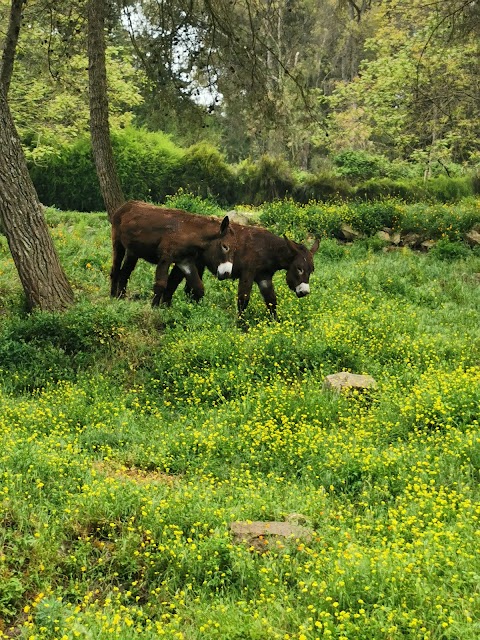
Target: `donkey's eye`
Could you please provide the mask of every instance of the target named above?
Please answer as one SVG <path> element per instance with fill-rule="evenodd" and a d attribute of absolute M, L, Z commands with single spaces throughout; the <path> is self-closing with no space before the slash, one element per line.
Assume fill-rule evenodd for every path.
<path fill-rule="evenodd" d="M 305 271 L 301 268 L 297 268 L 297 271 L 299 275 L 302 275 L 304 272 Z"/>
<path fill-rule="evenodd" d="M 225 254 L 226 253 L 229 251 L 229 246 L 225 244 L 222 244 L 222 250 Z"/>

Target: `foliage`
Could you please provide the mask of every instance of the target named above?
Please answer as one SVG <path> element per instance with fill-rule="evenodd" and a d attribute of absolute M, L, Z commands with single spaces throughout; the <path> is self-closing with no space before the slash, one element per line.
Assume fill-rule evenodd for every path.
<path fill-rule="evenodd" d="M 176 208 L 193 213 L 199 214 L 220 216 L 223 212 L 219 205 L 214 200 L 202 198 L 181 188 L 176 193 L 165 198 L 165 205 L 168 207 Z"/>
<path fill-rule="evenodd" d="M 237 177 L 239 184 L 239 192 L 237 197 L 240 202 L 257 205 L 263 202 L 285 197 L 288 194 L 292 192 L 294 185 L 294 178 L 290 169 L 285 161 L 264 154 L 255 164 L 248 160 L 239 164 L 237 171 Z"/>
<path fill-rule="evenodd" d="M 464 259 L 468 258 L 470 251 L 466 245 L 458 242 L 453 242 L 447 238 L 441 238 L 432 248 L 430 252 L 430 257 L 434 259 L 443 260 L 451 260 Z"/>
<path fill-rule="evenodd" d="M 137 199 L 162 201 L 166 195 L 174 193 L 181 184 L 182 159 L 184 152 L 173 143 L 168 136 L 159 132 L 154 133 L 128 127 L 112 132 L 112 142 L 117 169 L 126 199 Z M 97 211 L 104 208 L 95 171 L 90 143 L 86 138 L 81 138 L 74 143 L 62 145 L 57 151 L 44 158 L 42 165 L 30 164 L 30 172 L 41 201 L 62 208 L 75 208 L 81 211 Z"/>
<path fill-rule="evenodd" d="M 167 194 L 174 193 L 181 183 L 178 176 L 182 169 L 182 161 L 185 153 L 166 135 L 161 132 L 149 132 L 143 129 L 129 128 L 115 131 L 112 137 L 113 148 L 118 174 L 126 199 L 138 199 L 157 202 L 162 201 Z"/>
<path fill-rule="evenodd" d="M 397 201 L 389 200 L 382 200 L 382 201 L 363 203 L 357 203 L 349 207 L 344 219 L 344 221 L 351 225 L 357 230 L 366 235 L 373 235 L 379 230 L 385 227 L 398 230 L 401 213 L 401 207 Z"/>
<path fill-rule="evenodd" d="M 247 160 L 235 165 L 229 165 L 218 150 L 207 144 L 198 144 L 186 149 L 178 147 L 167 134 L 129 127 L 112 131 L 112 141 L 117 169 L 126 198 L 160 202 L 182 189 L 204 199 L 209 197 L 225 207 L 240 203 L 256 205 L 290 195 L 298 202 L 306 204 L 311 200 L 325 201 L 357 198 L 372 200 L 389 197 L 412 202 L 422 200 L 454 202 L 474 193 L 476 181 L 469 175 L 455 177 L 439 176 L 427 180 L 411 177 L 401 179 L 375 178 L 354 184 L 353 174 L 362 167 L 358 154 L 344 154 L 344 158 L 350 158 L 350 180 L 325 171 L 321 173 L 293 172 L 286 162 L 265 155 L 257 162 Z M 42 156 L 41 162 L 30 159 L 29 170 L 41 201 L 47 205 L 95 212 L 103 207 L 89 142 L 86 137 L 79 137 L 74 143 L 58 143 Z M 385 172 L 394 175 L 400 172 L 400 165 L 382 163 Z M 409 173 L 403 166 L 402 171 Z"/>
<path fill-rule="evenodd" d="M 423 203 L 419 203 L 405 207 L 401 210 L 399 224 L 402 231 L 406 233 L 413 232 L 432 239 L 441 238 L 447 238 L 451 240 L 458 240 L 476 224 L 480 221 L 480 213 L 477 200 L 467 200 L 461 204 L 453 206 L 439 205 L 439 204 L 431 206 Z"/>
<path fill-rule="evenodd" d="M 181 171 L 178 178 L 180 186 L 203 198 L 212 197 L 216 198 L 223 204 L 232 202 L 234 181 L 232 170 L 225 161 L 221 153 L 214 146 L 204 143 L 199 143 L 186 150 L 182 162 Z"/>
<path fill-rule="evenodd" d="M 312 174 L 303 172 L 298 178 L 293 190 L 293 196 L 295 200 L 304 204 L 312 200 L 331 201 L 329 200 L 349 199 L 353 197 L 355 193 L 355 189 L 350 182 L 343 178 L 337 176 L 332 173 L 325 172 Z"/>
<path fill-rule="evenodd" d="M 361 233 L 370 236 L 386 227 L 404 234 L 414 233 L 425 239 L 434 239 L 447 238 L 453 241 L 462 240 L 466 232 L 480 222 L 480 210 L 476 199 L 467 199 L 454 206 L 422 203 L 406 204 L 402 201 L 390 199 L 370 202 L 354 202 L 341 204 L 310 202 L 305 205 L 300 205 L 289 199 L 264 204 L 261 209 L 260 222 L 279 235 L 286 233 L 297 239 L 301 240 L 310 235 L 318 237 L 340 237 L 339 232 L 343 222 Z"/>
<path fill-rule="evenodd" d="M 338 173 L 355 181 L 364 180 L 368 180 L 375 177 L 381 177 L 385 172 L 385 167 L 387 163 L 386 159 L 362 151 L 346 150 L 336 154 L 333 158 L 334 164 L 336 165 Z"/>
<path fill-rule="evenodd" d="M 355 196 L 367 199 L 398 198 L 408 202 L 429 201 L 454 202 L 474 194 L 476 190 L 471 176 L 457 177 L 437 176 L 426 181 L 418 178 L 395 180 L 388 178 L 377 178 L 358 184 L 355 190 Z"/>

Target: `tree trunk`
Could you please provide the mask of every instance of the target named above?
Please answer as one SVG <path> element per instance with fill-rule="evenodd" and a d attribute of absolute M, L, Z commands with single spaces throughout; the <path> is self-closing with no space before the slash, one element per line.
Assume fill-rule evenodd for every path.
<path fill-rule="evenodd" d="M 28 308 L 54 311 L 66 308 L 73 302 L 73 293 L 60 264 L 34 187 L 29 175 L 24 155 L 10 112 L 3 87 L 0 86 L 0 223 L 5 234 L 26 296 Z"/>
<path fill-rule="evenodd" d="M 110 220 L 114 212 L 125 200 L 116 169 L 113 154 L 110 136 L 108 113 L 107 80 L 105 57 L 105 41 L 104 30 L 106 10 L 106 0 L 89 0 L 88 9 L 88 35 L 90 127 L 93 154 L 103 200 Z"/>
<path fill-rule="evenodd" d="M 0 71 L 0 83 L 4 89 L 5 95 L 7 95 L 9 88 L 14 66 L 15 53 L 19 35 L 22 15 L 22 10 L 25 0 L 12 0 L 9 23 L 2 56 L 2 63 Z"/>

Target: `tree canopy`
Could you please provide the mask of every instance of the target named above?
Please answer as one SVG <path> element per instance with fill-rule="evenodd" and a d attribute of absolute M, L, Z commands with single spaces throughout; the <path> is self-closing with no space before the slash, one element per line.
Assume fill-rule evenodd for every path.
<path fill-rule="evenodd" d="M 299 168 L 315 168 L 325 156 L 356 148 L 406 161 L 420 160 L 428 167 L 434 162 L 478 163 L 480 86 L 479 25 L 479 4 L 455 0 L 426 3 L 421 0 L 326 0 L 320 4 L 311 0 L 192 0 L 188 2 L 147 0 L 131 1 L 107 2 L 106 47 L 110 125 L 115 128 L 132 124 L 171 133 L 181 145 L 207 140 L 221 147 L 231 162 L 265 154 L 285 158 Z M 86 50 L 86 0 L 32 0 L 25 6 L 9 104 L 28 157 L 37 163 L 61 141 L 73 140 L 88 129 L 88 64 Z M 0 0 L 0 18 L 7 15 L 10 2 Z"/>

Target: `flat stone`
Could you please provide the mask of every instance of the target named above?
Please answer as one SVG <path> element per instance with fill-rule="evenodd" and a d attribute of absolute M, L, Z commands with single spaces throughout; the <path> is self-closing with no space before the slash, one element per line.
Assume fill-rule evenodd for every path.
<path fill-rule="evenodd" d="M 363 235 L 359 232 L 354 229 L 349 225 L 344 222 L 341 226 L 340 233 L 340 237 L 348 241 L 354 241 L 363 237 Z"/>
<path fill-rule="evenodd" d="M 248 213 L 235 210 L 232 210 L 227 212 L 230 222 L 232 222 L 244 225 L 250 225 L 255 223 L 253 215 Z"/>
<path fill-rule="evenodd" d="M 398 232 L 396 232 L 392 234 L 391 239 L 392 243 L 396 245 L 400 244 L 401 240 L 401 234 Z"/>
<path fill-rule="evenodd" d="M 480 234 L 474 227 L 473 229 L 465 234 L 465 238 L 469 244 L 473 246 L 480 245 Z"/>
<path fill-rule="evenodd" d="M 418 234 L 414 233 L 408 233 L 402 237 L 402 241 L 403 245 L 411 247 L 414 247 L 419 246 L 421 242 L 421 238 Z"/>
<path fill-rule="evenodd" d="M 422 250 L 428 251 L 434 247 L 436 243 L 435 241 L 431 240 L 425 240 L 427 241 L 423 241 L 420 246 Z"/>
<path fill-rule="evenodd" d="M 373 377 L 367 375 L 355 374 L 347 372 L 341 372 L 329 375 L 325 378 L 324 383 L 325 387 L 337 391 L 341 391 L 344 389 L 348 389 L 352 388 L 357 389 L 372 389 L 377 387 L 377 383 Z"/>

